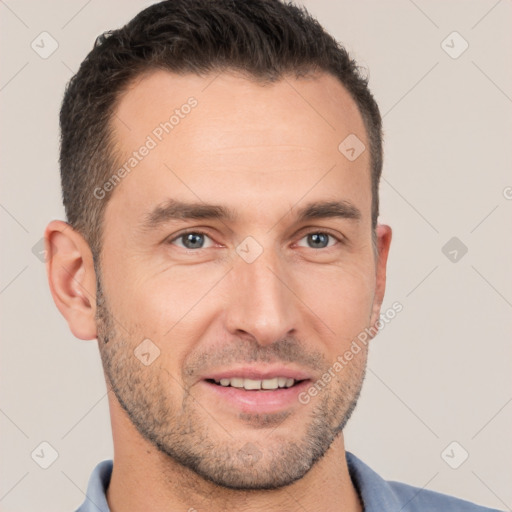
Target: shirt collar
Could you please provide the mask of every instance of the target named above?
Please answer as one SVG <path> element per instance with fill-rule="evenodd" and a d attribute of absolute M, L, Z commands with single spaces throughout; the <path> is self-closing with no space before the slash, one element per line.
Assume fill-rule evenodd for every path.
<path fill-rule="evenodd" d="M 388 483 L 369 467 L 354 455 L 347 451 L 346 458 L 350 476 L 363 504 L 365 512 L 393 512 L 399 509 L 400 502 Z M 89 480 L 85 501 L 76 512 L 110 512 L 106 498 L 106 491 L 110 482 L 113 465 L 113 460 L 104 460 L 95 467 Z"/>
<path fill-rule="evenodd" d="M 84 502 L 76 512 L 110 512 L 106 498 L 106 491 L 110 482 L 113 466 L 113 460 L 103 460 L 95 467 L 90 477 L 87 489 L 86 497 Z"/>
<path fill-rule="evenodd" d="M 363 505 L 364 512 L 395 512 L 402 509 L 403 506 L 395 493 L 389 483 L 358 458 L 350 452 L 346 451 L 346 457 L 349 473 Z"/>

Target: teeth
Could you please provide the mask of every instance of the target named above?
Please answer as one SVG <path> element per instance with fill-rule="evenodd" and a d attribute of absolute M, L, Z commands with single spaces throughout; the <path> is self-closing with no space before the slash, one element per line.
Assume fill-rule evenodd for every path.
<path fill-rule="evenodd" d="M 244 379 L 243 387 L 247 390 L 254 390 L 261 389 L 262 382 L 261 380 L 257 380 L 249 379 L 245 378 L 247 379 Z"/>
<path fill-rule="evenodd" d="M 249 390 L 258 390 L 262 389 L 267 390 L 274 390 L 280 388 L 287 388 L 291 387 L 295 384 L 295 380 L 293 378 L 277 377 L 261 380 L 257 380 L 245 378 L 224 378 L 219 381 L 215 380 L 216 383 L 225 387 L 229 386 Z"/>
<path fill-rule="evenodd" d="M 278 377 L 275 377 L 275 378 L 263 380 L 261 385 L 262 389 L 277 389 L 278 387 Z"/>
<path fill-rule="evenodd" d="M 227 379 L 231 382 L 228 383 L 233 387 L 242 388 L 244 387 L 244 379 L 240 378 L 234 378 L 232 379 Z"/>

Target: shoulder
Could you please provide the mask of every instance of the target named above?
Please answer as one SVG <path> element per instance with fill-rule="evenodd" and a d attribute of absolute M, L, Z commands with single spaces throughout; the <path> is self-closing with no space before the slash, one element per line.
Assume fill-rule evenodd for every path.
<path fill-rule="evenodd" d="M 350 475 L 364 505 L 365 512 L 437 512 L 441 510 L 445 512 L 498 512 L 497 510 L 477 505 L 468 501 L 437 492 L 394 481 L 386 481 L 367 465 L 350 452 L 345 452 Z"/>
<path fill-rule="evenodd" d="M 452 496 L 399 482 L 393 481 L 387 481 L 386 483 L 402 504 L 403 512 L 436 512 L 440 510 L 448 512 L 454 511 L 463 512 L 486 512 L 495 511 L 497 510 L 475 504 L 471 502 Z"/>

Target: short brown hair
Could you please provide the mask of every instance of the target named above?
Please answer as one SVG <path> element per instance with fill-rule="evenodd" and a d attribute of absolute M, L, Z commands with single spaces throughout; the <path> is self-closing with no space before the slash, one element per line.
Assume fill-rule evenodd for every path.
<path fill-rule="evenodd" d="M 105 207 L 109 198 L 98 200 L 93 194 L 94 189 L 107 181 L 116 165 L 115 145 L 110 124 L 119 96 L 135 78 L 154 69 L 163 69 L 172 72 L 203 75 L 213 71 L 236 70 L 257 81 L 274 82 L 288 73 L 298 77 L 319 71 L 329 72 L 340 80 L 357 105 L 364 121 L 370 145 L 372 206 L 372 232 L 376 227 L 379 210 L 378 190 L 382 166 L 382 143 L 381 118 L 378 107 L 367 85 L 368 81 L 346 51 L 304 8 L 277 0 L 167 0 L 146 8 L 122 28 L 102 34 L 73 77 L 67 85 L 60 114 L 61 139 L 60 162 L 63 201 L 68 222 L 88 241 L 96 262 L 101 250 L 102 222 Z"/>

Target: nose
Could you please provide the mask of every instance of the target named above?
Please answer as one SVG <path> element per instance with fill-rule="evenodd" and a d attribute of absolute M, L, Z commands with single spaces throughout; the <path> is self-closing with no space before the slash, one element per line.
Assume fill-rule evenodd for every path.
<path fill-rule="evenodd" d="M 298 326 L 299 317 L 298 300 L 294 294 L 291 279 L 279 261 L 279 257 L 268 248 L 254 262 L 248 263 L 241 258 L 237 259 L 229 276 L 230 280 L 229 303 L 225 312 L 225 320 L 228 331 L 235 336 L 244 336 L 253 338 L 261 345 L 271 344 L 290 335 Z"/>

